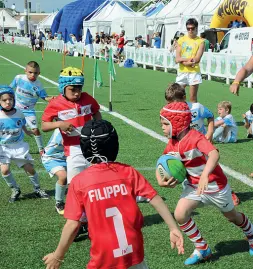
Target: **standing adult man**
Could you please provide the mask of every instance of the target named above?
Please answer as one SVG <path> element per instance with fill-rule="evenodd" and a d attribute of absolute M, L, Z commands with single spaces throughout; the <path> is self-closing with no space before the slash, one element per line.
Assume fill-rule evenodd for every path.
<path fill-rule="evenodd" d="M 190 86 L 190 102 L 197 103 L 197 94 L 199 85 L 202 81 L 199 64 L 204 51 L 204 40 L 197 36 L 198 28 L 198 23 L 196 19 L 191 18 L 186 21 L 186 26 L 188 34 L 178 39 L 178 45 L 176 49 L 176 63 L 179 63 L 178 75 L 176 79 L 176 82 L 185 87 L 188 85 Z"/>

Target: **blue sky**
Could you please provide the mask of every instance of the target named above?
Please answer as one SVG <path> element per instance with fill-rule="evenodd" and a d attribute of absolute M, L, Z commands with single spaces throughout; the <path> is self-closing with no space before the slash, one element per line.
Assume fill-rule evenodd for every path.
<path fill-rule="evenodd" d="M 32 8 L 32 10 L 36 10 L 36 3 L 39 3 L 41 11 L 49 12 L 56 11 L 58 7 L 60 9 L 63 7 L 67 4 L 76 1 L 74 0 L 28 0 L 28 2 L 31 2 Z M 5 0 L 6 7 L 11 7 L 14 2 L 16 6 L 16 10 L 22 12 L 24 11 L 24 0 Z"/>

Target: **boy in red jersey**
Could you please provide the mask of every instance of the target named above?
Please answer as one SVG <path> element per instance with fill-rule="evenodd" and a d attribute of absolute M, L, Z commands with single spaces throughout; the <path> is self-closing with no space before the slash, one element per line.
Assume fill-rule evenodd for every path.
<path fill-rule="evenodd" d="M 211 204 L 219 208 L 223 215 L 231 222 L 240 227 L 248 239 L 249 245 L 249 253 L 253 257 L 253 225 L 244 214 L 236 211 L 233 204 L 230 186 L 228 185 L 226 177 L 218 163 L 219 158 L 219 154 L 216 148 L 207 140 L 203 134 L 193 129 L 190 130 L 191 116 L 191 112 L 188 106 L 185 102 L 174 102 L 165 106 L 160 113 L 161 123 L 164 135 L 168 137 L 169 141 L 164 151 L 164 154 L 172 154 L 181 160 L 184 164 L 187 171 L 187 179 L 183 182 L 184 187 L 183 192 L 175 210 L 174 215 L 181 229 L 195 245 L 195 249 L 192 255 L 185 261 L 185 265 L 191 265 L 199 263 L 200 261 L 208 259 L 211 255 L 211 251 L 208 245 L 201 235 L 194 221 L 191 217 L 192 212 L 201 205 Z M 177 181 L 173 178 L 163 180 L 158 173 L 156 174 L 159 185 L 165 187 L 176 187 Z"/>
<path fill-rule="evenodd" d="M 117 268 L 125 269 L 129 268 L 134 269 L 147 269 L 144 259 L 144 255 L 143 238 L 141 230 L 143 223 L 143 217 L 136 203 L 136 197 L 141 196 L 147 198 L 150 203 L 162 217 L 170 229 L 170 239 L 172 248 L 177 247 L 179 255 L 184 252 L 183 245 L 183 238 L 171 214 L 162 199 L 144 177 L 132 167 L 121 163 L 115 162 L 118 152 L 119 145 L 116 131 L 110 123 L 104 120 L 96 121 L 93 120 L 86 123 L 81 132 L 81 147 L 84 157 L 92 163 L 90 167 L 83 171 L 72 180 L 68 191 L 64 215 L 67 221 L 63 229 L 62 235 L 58 246 L 55 252 L 47 255 L 43 259 L 48 269 L 55 269 L 59 268 L 64 256 L 72 242 L 80 225 L 79 220 L 84 210 L 89 220 L 89 234 L 91 242 L 91 247 L 90 254 L 91 258 L 87 266 L 88 269 L 94 269 L 98 268 L 102 269 Z"/>
<path fill-rule="evenodd" d="M 82 88 L 84 84 L 84 78 L 81 70 L 77 68 L 68 67 L 61 71 L 59 79 L 59 88 L 60 94 L 48 104 L 42 116 L 42 130 L 45 132 L 54 130 L 59 127 L 63 138 L 63 143 L 67 166 L 67 180 L 69 185 L 73 177 L 89 166 L 89 162 L 83 158 L 80 146 L 80 131 L 86 122 L 93 118 L 98 120 L 101 119 L 101 115 L 99 111 L 100 106 L 95 99 L 85 92 L 82 93 Z"/>

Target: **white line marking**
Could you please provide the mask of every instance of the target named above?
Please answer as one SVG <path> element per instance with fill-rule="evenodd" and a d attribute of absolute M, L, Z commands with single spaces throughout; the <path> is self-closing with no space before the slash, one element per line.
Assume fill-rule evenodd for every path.
<path fill-rule="evenodd" d="M 101 104 L 101 109 L 102 109 L 117 118 L 120 119 L 125 122 L 129 125 L 145 133 L 154 138 L 163 142 L 167 143 L 168 139 L 160 135 L 152 130 L 145 127 L 136 122 L 135 122 L 120 114 L 116 112 L 109 112 L 109 109 L 102 105 Z M 251 187 L 253 187 L 253 180 L 252 180 L 248 177 L 247 176 L 235 171 L 227 166 L 223 165 L 221 165 L 225 173 L 234 178 Z M 0 57 L 4 59 L 9 62 L 13 63 L 14 65 L 18 66 L 23 69 L 25 68 L 17 63 L 10 60 L 0 55 Z M 41 78 L 50 83 L 57 86 L 59 84 L 45 77 L 40 75 Z"/>

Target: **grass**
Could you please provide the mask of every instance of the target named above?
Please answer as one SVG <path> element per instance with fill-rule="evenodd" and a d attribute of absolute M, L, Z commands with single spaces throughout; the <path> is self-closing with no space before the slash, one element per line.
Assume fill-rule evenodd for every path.
<path fill-rule="evenodd" d="M 8 203 L 10 191 L 3 180 L 0 181 L 0 222 L 1 230 L 0 269 L 35 269 L 44 268 L 41 258 L 46 254 L 54 250 L 57 245 L 65 220 L 56 214 L 54 207 L 54 191 L 55 179 L 50 178 L 41 164 L 37 148 L 33 138 L 25 138 L 30 145 L 30 150 L 35 161 L 35 167 L 39 174 L 42 187 L 46 189 L 52 197 L 49 201 L 34 199 L 30 194 L 32 190 L 29 180 L 22 171 L 13 165 L 12 170 L 18 182 L 21 186 L 23 197 L 20 202 L 12 204 Z M 175 75 L 151 70 L 118 68 L 116 65 L 117 80 L 113 85 L 113 110 L 161 134 L 159 119 L 159 110 L 164 104 L 164 91 L 168 83 L 175 81 Z M 198 266 L 198 268 L 213 268 L 217 269 L 230 268 L 252 268 L 252 258 L 248 254 L 248 246 L 241 231 L 225 220 L 214 207 L 195 210 L 194 218 L 203 235 L 210 245 L 214 253 L 212 261 Z M 103 117 L 113 123 L 119 135 L 120 143 L 120 150 L 118 161 L 128 163 L 139 169 L 158 191 L 173 212 L 181 192 L 181 185 L 172 190 L 159 188 L 154 177 L 154 171 L 142 169 L 155 167 L 156 161 L 166 145 L 107 113 L 102 113 Z M 143 230 L 145 241 L 145 259 L 150 269 L 179 268 L 184 268 L 183 263 L 193 250 L 193 246 L 186 237 L 185 244 L 186 255 L 179 257 L 175 251 L 170 251 L 169 231 L 159 216 L 149 204 L 139 204 L 146 221 Z M 242 120 L 241 114 L 248 110 L 252 100 L 252 89 L 242 88 L 240 98 L 229 94 L 228 85 L 211 81 L 204 81 L 200 88 L 199 97 L 200 102 L 205 105 L 216 114 L 216 106 L 220 100 L 230 100 L 233 105 L 232 113 L 239 124 Z M 41 66 L 41 74 L 56 82 L 61 66 L 61 54 L 49 51 L 45 51 L 45 60 L 41 60 L 40 52 L 32 53 L 28 48 L 11 45 L 0 44 L 0 55 L 5 57 L 24 66 L 30 60 L 38 61 Z M 245 140 L 246 130 L 239 125 L 239 143 L 227 145 L 217 145 L 220 151 L 222 163 L 243 174 L 248 174 L 253 171 L 252 162 L 252 140 Z M 89 250 L 90 244 L 88 240 L 73 243 L 67 255 L 62 268 L 68 269 L 83 268 L 89 259 Z M 237 210 L 245 212 L 253 221 L 253 193 L 250 187 L 233 178 L 229 177 L 230 184 L 242 201 Z M 24 73 L 22 69 L 0 58 L 0 84 L 9 84 L 16 74 Z M 96 90 L 96 98 L 100 103 L 108 107 L 109 87 L 107 63 L 99 62 L 105 86 Z M 85 58 L 85 90 L 91 94 L 93 81 L 93 60 Z M 50 95 L 58 94 L 57 88 L 49 82 L 41 80 Z M 81 66 L 81 59 L 72 57 L 66 59 L 67 65 Z M 42 103 L 36 105 L 36 110 L 43 111 L 46 104 Z M 50 137 L 50 133 L 43 133 L 43 138 L 46 144 Z M 38 121 L 43 112 L 38 112 Z"/>

